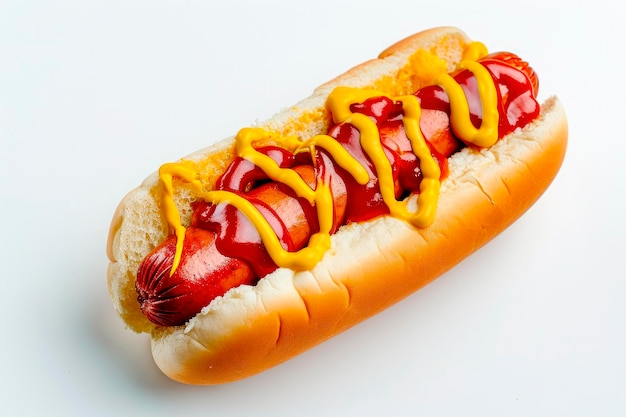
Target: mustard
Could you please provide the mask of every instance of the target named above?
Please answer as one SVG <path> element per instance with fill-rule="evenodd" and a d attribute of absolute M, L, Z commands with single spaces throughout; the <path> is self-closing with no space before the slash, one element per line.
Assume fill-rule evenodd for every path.
<path fill-rule="evenodd" d="M 444 88 L 450 98 L 451 116 L 451 124 L 457 135 L 466 142 L 482 147 L 490 147 L 498 140 L 498 133 L 499 114 L 497 105 L 498 101 L 496 87 L 487 69 L 477 62 L 463 61 L 458 65 L 461 69 L 465 68 L 472 71 L 477 80 L 479 94 L 482 110 L 482 122 L 480 128 L 476 129 L 470 119 L 469 107 L 468 102 L 460 85 L 449 74 L 444 74 L 437 79 L 437 84 Z"/>
<path fill-rule="evenodd" d="M 236 135 L 235 146 L 236 154 L 260 167 L 273 181 L 282 183 L 289 187 L 298 195 L 316 207 L 320 230 L 311 236 L 307 246 L 295 252 L 285 250 L 269 223 L 251 203 L 237 194 L 223 190 L 203 191 L 192 164 L 186 162 L 166 164 L 161 167 L 159 174 L 164 187 L 163 208 L 167 222 L 173 229 L 177 237 L 176 253 L 171 272 L 173 274 L 180 262 L 185 230 L 174 202 L 172 181 L 174 176 L 190 183 L 199 197 L 212 204 L 226 203 L 232 205 L 242 212 L 257 230 L 265 247 L 273 261 L 280 267 L 302 270 L 312 269 L 330 247 L 330 234 L 333 224 L 333 206 L 332 195 L 329 185 L 318 180 L 314 190 L 292 169 L 282 168 L 273 160 L 255 149 L 255 143 L 269 139 L 293 153 L 308 152 L 314 153 L 317 147 L 325 149 L 337 164 L 346 170 L 359 184 L 364 185 L 370 180 L 367 170 L 333 138 L 327 135 L 320 135 L 301 141 L 294 137 L 273 137 L 272 133 L 258 128 L 244 128 Z M 327 105 L 336 124 L 349 123 L 359 130 L 361 145 L 375 167 L 382 196 L 392 216 L 407 222 L 418 228 L 428 227 L 434 220 L 440 188 L 440 169 L 433 157 L 419 126 L 421 111 L 418 98 L 413 95 L 396 97 L 391 99 L 402 104 L 404 127 L 413 151 L 419 160 L 423 176 L 417 201 L 417 211 L 408 210 L 407 201 L 397 201 L 391 165 L 384 152 L 379 132 L 375 122 L 365 115 L 351 112 L 351 104 L 362 103 L 371 98 L 389 96 L 378 90 L 336 87 L 327 98 Z M 492 146 L 497 140 L 499 116 L 497 108 L 497 90 L 490 74 L 477 60 L 486 55 L 487 49 L 481 43 L 472 43 L 467 48 L 458 69 L 468 69 L 476 77 L 483 116 L 481 127 L 475 128 L 470 119 L 469 106 L 461 86 L 448 74 L 443 72 L 434 78 L 436 84 L 444 89 L 450 100 L 452 128 L 461 140 L 482 147 Z"/>

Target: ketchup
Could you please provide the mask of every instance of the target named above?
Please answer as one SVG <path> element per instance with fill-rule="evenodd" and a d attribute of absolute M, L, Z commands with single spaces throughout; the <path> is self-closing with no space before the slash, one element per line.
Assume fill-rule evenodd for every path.
<path fill-rule="evenodd" d="M 222 254 L 247 261 L 260 278 L 278 268 L 265 251 L 259 235 L 249 221 L 235 208 L 226 204 L 212 205 L 202 202 L 197 203 L 192 225 L 217 233 L 216 245 Z M 360 131 L 349 123 L 332 126 L 328 133 L 346 148 L 368 171 L 371 180 L 365 185 L 358 184 L 353 177 L 342 170 L 326 154 L 316 162 L 318 168 L 322 165 L 330 177 L 341 183 L 345 190 L 337 193 L 346 195 L 350 203 L 343 218 L 335 220 L 336 225 L 365 221 L 390 213 L 381 196 L 374 166 L 360 144 Z M 353 112 L 363 114 L 371 118 L 379 129 L 384 149 L 393 169 L 394 179 L 397 183 L 396 198 L 402 198 L 419 191 L 422 176 L 417 159 L 405 134 L 402 119 L 402 106 L 387 97 L 376 97 L 350 107 Z M 502 108 L 498 132 L 500 138 L 526 124 L 538 115 L 539 106 L 533 95 L 533 90 L 527 77 L 518 70 L 496 59 L 490 58 L 480 62 L 490 71 L 499 88 L 499 103 Z M 431 86 L 419 90 L 416 94 L 423 112 L 422 131 L 442 172 L 441 180 L 447 175 L 447 157 L 465 146 L 451 131 L 449 121 L 450 105 L 448 97 L 441 87 Z M 217 181 L 216 188 L 244 194 L 249 193 L 259 184 L 264 184 L 269 180 L 262 170 L 244 159 L 238 157 Z M 285 249 L 293 252 L 306 245 L 306 241 L 293 241 L 283 217 L 269 206 L 252 197 L 248 197 L 269 221 Z M 464 90 L 469 103 L 470 118 L 475 126 L 479 128 L 481 121 L 481 104 L 478 98 L 477 83 L 471 72 L 462 70 L 454 77 Z M 271 157 L 282 169 L 305 165 L 314 166 L 309 154 L 303 153 L 294 155 L 283 148 L 269 146 L 258 150 Z M 297 203 L 303 219 L 308 223 L 312 233 L 317 230 L 317 219 L 312 206 L 300 198 Z M 280 190 L 293 200 L 298 198 L 289 190 Z"/>
<path fill-rule="evenodd" d="M 140 268 L 136 285 L 143 312 L 157 324 L 170 325 L 182 324 L 199 312 L 196 305 L 205 306 L 215 297 L 223 294 L 231 287 L 243 283 L 252 284 L 278 268 L 268 253 L 257 230 L 240 210 L 227 203 L 214 204 L 201 201 L 194 203 L 192 221 L 187 231 L 190 236 L 196 235 L 210 244 L 211 249 L 203 249 L 208 255 L 218 260 L 224 273 L 211 271 L 212 266 L 204 262 L 200 274 L 190 262 L 181 262 L 185 271 L 169 276 L 176 239 L 171 237 L 148 256 Z M 317 147 L 313 156 L 308 152 L 294 153 L 277 146 L 266 146 L 256 150 L 271 158 L 279 167 L 292 169 L 314 190 L 318 184 L 328 184 L 333 198 L 332 234 L 343 224 L 366 221 L 391 212 L 382 196 L 376 169 L 360 142 L 362 132 L 349 122 L 331 126 L 328 133 L 364 167 L 370 180 L 362 184 L 337 164 L 326 150 Z M 308 245 L 310 237 L 321 229 L 315 206 L 282 183 L 272 181 L 263 170 L 247 160 L 237 157 L 217 181 L 215 189 L 228 191 L 249 201 L 268 222 L 284 250 L 294 253 Z M 397 201 L 420 192 L 422 177 L 419 160 L 405 131 L 402 103 L 385 96 L 372 98 L 350 106 L 350 112 L 365 115 L 376 124 L 384 153 L 391 166 L 395 194 Z M 500 138 L 529 123 L 539 115 L 539 106 L 535 98 L 538 85 L 535 75 L 522 60 L 510 54 L 494 54 L 480 61 L 495 82 L 499 117 L 497 131 Z M 450 99 L 442 87 L 430 86 L 415 92 L 421 110 L 420 129 L 432 156 L 440 170 L 440 181 L 448 174 L 447 157 L 467 146 L 452 129 L 450 121 Z M 469 107 L 469 121 L 478 129 L 482 122 L 482 107 L 478 92 L 478 82 L 471 71 L 462 70 L 452 76 L 464 91 Z M 193 304 L 182 303 L 169 294 L 175 306 L 168 305 L 167 315 L 158 313 L 156 305 L 168 303 L 155 287 L 173 288 L 176 280 L 186 281 L 180 288 L 192 293 L 194 285 L 203 288 L 207 299 L 194 298 Z M 196 256 L 188 246 L 184 250 L 185 257 Z M 216 282 L 202 283 L 204 273 Z"/>

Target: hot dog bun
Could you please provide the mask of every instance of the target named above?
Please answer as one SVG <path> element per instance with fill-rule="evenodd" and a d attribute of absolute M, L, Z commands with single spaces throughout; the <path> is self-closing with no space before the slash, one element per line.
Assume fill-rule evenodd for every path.
<path fill-rule="evenodd" d="M 557 98 L 553 97 L 543 103 L 540 117 L 527 127 L 481 151 L 466 148 L 449 159 L 450 174 L 443 183 L 435 222 L 422 230 L 390 217 L 380 217 L 372 221 L 342 227 L 332 238 L 332 247 L 313 270 L 297 273 L 282 267 L 253 286 L 241 286 L 216 299 L 185 326 L 161 327 L 150 323 L 140 311 L 134 286 L 136 272 L 142 259 L 168 235 L 168 226 L 161 212 L 161 191 L 158 175 L 153 174 L 122 200 L 113 218 L 107 248 L 110 261 L 107 277 L 109 291 L 119 315 L 133 331 L 151 333 L 153 357 L 163 372 L 176 381 L 193 384 L 215 384 L 233 381 L 255 374 L 285 361 L 373 315 L 410 294 L 439 276 L 486 243 L 522 215 L 544 192 L 560 169 L 567 143 L 567 124 L 564 111 Z M 388 48 L 376 59 L 362 64 L 316 89 L 313 95 L 259 125 L 267 129 L 307 137 L 326 132 L 329 122 L 325 108 L 326 97 L 335 86 L 372 87 L 381 88 L 382 82 L 394 94 L 411 92 L 419 87 L 419 79 L 410 80 L 404 72 L 409 58 L 417 48 L 432 51 L 449 62 L 449 70 L 454 69 L 470 39 L 458 29 L 445 27 L 418 33 Z M 187 157 L 202 166 L 201 178 L 211 184 L 233 158 L 233 138 L 229 138 Z M 177 195 L 182 217 L 188 220 L 190 213 L 183 210 L 194 197 L 184 184 L 177 184 L 181 190 Z M 388 82 L 389 76 L 403 81 Z"/>

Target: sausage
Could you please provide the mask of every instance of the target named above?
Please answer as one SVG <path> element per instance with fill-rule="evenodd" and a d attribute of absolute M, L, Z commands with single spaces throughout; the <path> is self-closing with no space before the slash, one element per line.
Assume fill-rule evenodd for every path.
<path fill-rule="evenodd" d="M 151 252 L 140 265 L 135 286 L 142 312 L 156 325 L 174 326 L 183 324 L 198 313 L 203 307 L 232 288 L 242 284 L 253 285 L 261 278 L 278 268 L 265 249 L 260 236 L 244 215 L 231 205 L 199 201 L 195 203 L 191 226 L 186 229 L 180 263 L 172 274 L 177 238 L 173 235 Z M 294 154 L 280 147 L 266 146 L 257 150 L 273 159 L 280 167 L 294 169 L 313 189 L 319 178 L 331 186 L 333 198 L 333 233 L 343 224 L 365 221 L 390 212 L 382 199 L 375 168 L 361 147 L 359 130 L 349 123 L 334 125 L 328 132 L 366 168 L 369 178 L 367 184 L 360 184 L 334 161 L 331 155 L 322 149 L 317 149 L 314 156 L 307 153 Z M 310 203 L 282 184 L 271 181 L 261 169 L 245 159 L 237 157 L 217 181 L 215 189 L 226 190 L 243 196 L 255 206 L 269 222 L 285 250 L 294 251 L 301 249 L 319 228 L 315 211 Z M 366 114 L 376 122 L 384 151 L 392 166 L 396 197 L 400 199 L 418 191 L 422 177 L 419 161 L 404 130 L 402 107 L 385 97 L 370 99 L 352 106 L 352 112 Z M 500 118 L 497 134 L 502 137 L 536 117 L 540 108 L 533 96 L 538 88 L 537 77 L 529 66 L 513 54 L 501 53 L 488 56 L 481 61 L 489 71 L 497 87 Z M 444 90 L 437 85 L 419 89 L 414 95 L 419 99 L 421 108 L 420 128 L 440 169 L 442 179 L 446 175 L 447 157 L 466 146 L 450 126 L 450 102 Z M 468 100 L 471 121 L 477 129 L 482 123 L 482 110 L 475 79 L 471 71 L 463 70 L 453 76 L 462 87 Z"/>

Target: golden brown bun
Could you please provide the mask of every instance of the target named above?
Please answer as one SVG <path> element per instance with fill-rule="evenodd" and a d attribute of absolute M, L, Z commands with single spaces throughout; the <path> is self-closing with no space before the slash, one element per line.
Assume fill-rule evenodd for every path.
<path fill-rule="evenodd" d="M 555 97 L 543 104 L 539 120 L 488 149 L 480 151 L 465 149 L 450 158 L 450 175 L 443 183 L 435 222 L 427 228 L 416 229 L 402 221 L 384 216 L 366 223 L 343 226 L 332 238 L 332 247 L 313 270 L 298 273 L 282 268 L 264 278 L 255 286 L 240 286 L 215 300 L 185 326 L 159 327 L 149 322 L 140 312 L 134 288 L 135 273 L 143 257 L 167 236 L 168 227 L 160 212 L 160 187 L 155 173 L 123 199 L 113 219 L 107 251 L 111 261 L 108 272 L 108 286 L 118 313 L 132 330 L 151 333 L 153 356 L 158 366 L 171 378 L 184 383 L 209 384 L 229 382 L 249 376 L 279 364 L 388 307 L 433 280 L 486 243 L 524 213 L 546 189 L 560 168 L 567 144 L 567 123 L 563 109 Z M 453 69 L 469 39 L 456 28 L 436 28 L 410 37 L 385 50 L 378 59 L 360 65 L 317 89 L 310 98 L 262 123 L 262 127 L 306 137 L 326 131 L 328 120 L 323 116 L 325 97 L 337 85 L 380 88 L 379 80 L 403 71 L 407 58 L 418 48 L 433 49 L 446 58 Z M 211 184 L 232 158 L 232 137 L 186 158 L 194 160 L 204 167 L 203 178 Z M 183 190 L 179 198 L 179 208 L 192 199 L 191 193 Z M 416 85 L 406 86 L 389 85 L 389 89 L 413 89 Z"/>

